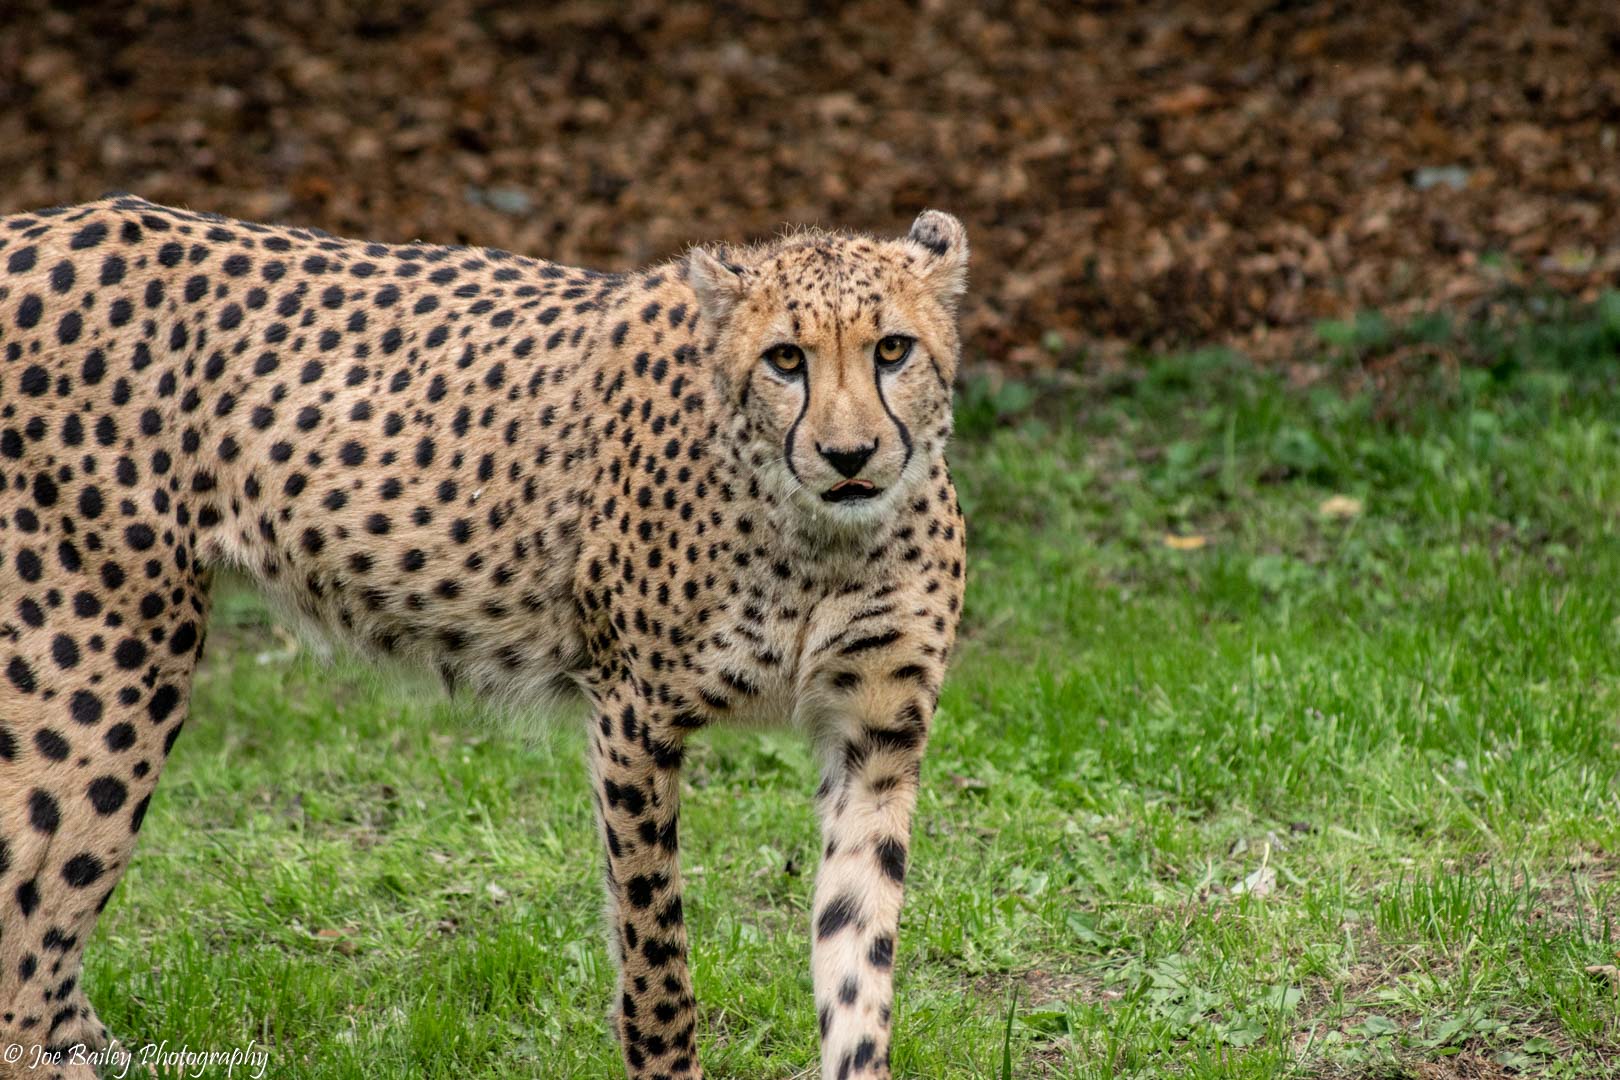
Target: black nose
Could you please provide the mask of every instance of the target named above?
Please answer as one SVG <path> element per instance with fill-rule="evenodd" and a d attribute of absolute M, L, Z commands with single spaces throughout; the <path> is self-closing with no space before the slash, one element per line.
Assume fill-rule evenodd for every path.
<path fill-rule="evenodd" d="M 870 445 L 854 449 L 838 450 L 824 448 L 817 444 L 818 451 L 843 477 L 852 478 L 858 474 L 877 449 L 878 443 L 875 439 Z"/>

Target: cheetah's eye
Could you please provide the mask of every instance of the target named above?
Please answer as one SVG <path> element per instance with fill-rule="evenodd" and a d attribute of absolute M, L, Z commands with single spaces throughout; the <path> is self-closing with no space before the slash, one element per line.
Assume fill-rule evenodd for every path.
<path fill-rule="evenodd" d="M 891 335 L 880 339 L 875 350 L 875 357 L 879 364 L 889 367 L 896 367 L 908 358 L 915 340 L 903 335 Z"/>
<path fill-rule="evenodd" d="M 777 371 L 785 375 L 796 375 L 803 369 L 805 362 L 804 353 L 799 346 L 791 344 L 779 344 L 771 347 L 763 353 L 763 358 Z"/>

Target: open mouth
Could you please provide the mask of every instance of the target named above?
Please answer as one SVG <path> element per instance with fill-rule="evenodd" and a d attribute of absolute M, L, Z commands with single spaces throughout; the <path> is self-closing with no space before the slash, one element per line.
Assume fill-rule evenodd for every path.
<path fill-rule="evenodd" d="M 883 490 L 864 479 L 846 479 L 821 494 L 822 500 L 832 503 L 839 503 L 847 501 L 868 499 L 877 496 Z"/>

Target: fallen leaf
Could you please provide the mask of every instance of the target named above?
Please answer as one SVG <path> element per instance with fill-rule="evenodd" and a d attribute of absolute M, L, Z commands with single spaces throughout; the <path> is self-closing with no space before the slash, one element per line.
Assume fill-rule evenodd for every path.
<path fill-rule="evenodd" d="M 1200 84 L 1190 84 L 1153 97 L 1149 104 L 1149 110 L 1162 115 L 1185 115 L 1204 110 L 1216 104 L 1218 99 L 1214 92 L 1207 87 Z"/>
<path fill-rule="evenodd" d="M 1365 508 L 1362 500 L 1347 495 L 1335 494 L 1323 500 L 1318 507 L 1319 513 L 1328 518 L 1346 519 L 1360 516 Z"/>
<path fill-rule="evenodd" d="M 1259 869 L 1246 876 L 1243 881 L 1232 887 L 1230 895 L 1249 895 L 1262 898 L 1271 894 L 1275 889 L 1277 877 L 1276 871 L 1268 865 L 1262 865 Z"/>
<path fill-rule="evenodd" d="M 337 929 L 322 929 L 316 931 L 313 936 L 320 942 L 331 946 L 340 954 L 346 956 L 353 956 L 357 950 L 355 944 L 350 940 L 346 931 Z"/>
<path fill-rule="evenodd" d="M 1606 965 L 1589 965 L 1584 968 L 1586 973 L 1606 982 L 1612 987 L 1620 987 L 1620 966 Z"/>

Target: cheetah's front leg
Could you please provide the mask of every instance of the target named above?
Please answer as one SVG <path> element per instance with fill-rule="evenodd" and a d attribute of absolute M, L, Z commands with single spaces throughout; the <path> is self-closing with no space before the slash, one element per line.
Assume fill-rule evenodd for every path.
<path fill-rule="evenodd" d="M 824 850 L 813 902 L 812 969 L 822 1042 L 822 1076 L 827 1080 L 848 1080 L 852 1077 L 889 1077 L 893 965 L 913 811 L 916 801 L 922 754 L 933 707 L 932 699 L 908 682 L 867 678 L 854 695 L 842 720 L 822 735 L 823 779 L 818 795 Z"/>
<path fill-rule="evenodd" d="M 649 707 L 631 690 L 609 693 L 597 701 L 589 746 L 598 814 L 607 850 L 607 889 L 610 938 L 620 967 L 616 1027 L 631 1080 L 673 1077 L 695 1080 L 701 1076 L 695 1048 L 695 1005 L 689 975 L 678 856 L 679 776 L 685 730 L 676 719 Z"/>

